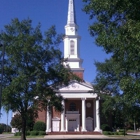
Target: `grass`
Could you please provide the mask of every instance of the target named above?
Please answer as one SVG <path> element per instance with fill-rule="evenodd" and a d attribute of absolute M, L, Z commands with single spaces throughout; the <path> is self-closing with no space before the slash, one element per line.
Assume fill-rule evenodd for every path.
<path fill-rule="evenodd" d="M 26 138 L 44 138 L 44 136 L 40 135 L 36 135 L 38 136 L 26 136 Z M 13 137 L 9 137 L 12 138 L 20 138 L 22 136 L 11 136 Z"/>
<path fill-rule="evenodd" d="M 123 138 L 128 139 L 139 139 L 140 140 L 140 136 L 136 136 L 128 135 L 123 136 L 125 135 L 108 135 L 108 137 L 114 138 L 112 137 L 117 138 L 121 139 L 119 138 L 125 139 Z"/>
<path fill-rule="evenodd" d="M 10 132 L 4 132 L 1 134 L 13 134 Z"/>

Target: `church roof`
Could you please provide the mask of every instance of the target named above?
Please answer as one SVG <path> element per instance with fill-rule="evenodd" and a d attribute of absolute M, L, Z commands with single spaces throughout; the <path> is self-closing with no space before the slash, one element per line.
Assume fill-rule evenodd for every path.
<path fill-rule="evenodd" d="M 60 95 L 64 98 L 72 98 L 76 99 L 83 98 L 90 98 L 92 99 L 97 97 L 98 96 L 94 91 L 94 89 L 91 83 L 87 82 L 82 82 L 72 81 L 68 86 L 64 86 L 60 88 L 59 87 L 58 94 Z"/>

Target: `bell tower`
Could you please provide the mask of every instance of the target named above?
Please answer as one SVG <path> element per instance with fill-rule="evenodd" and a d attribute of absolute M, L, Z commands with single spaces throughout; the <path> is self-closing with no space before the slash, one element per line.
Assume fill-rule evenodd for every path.
<path fill-rule="evenodd" d="M 78 34 L 78 26 L 76 22 L 76 18 L 74 4 L 74 0 L 69 0 L 68 9 L 67 23 L 65 27 L 65 31 L 64 44 L 64 58 L 67 59 L 67 63 L 66 61 L 65 65 L 69 65 L 69 66 L 73 72 L 75 74 L 81 78 L 83 79 L 83 75 L 84 69 L 82 68 L 82 64 L 83 60 L 80 57 L 80 36 Z"/>

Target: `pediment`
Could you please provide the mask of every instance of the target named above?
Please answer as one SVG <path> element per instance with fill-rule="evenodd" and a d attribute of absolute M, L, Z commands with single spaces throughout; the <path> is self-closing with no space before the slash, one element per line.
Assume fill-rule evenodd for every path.
<path fill-rule="evenodd" d="M 76 91 L 74 92 L 79 91 L 88 91 L 93 90 L 93 88 L 91 84 L 89 83 L 84 82 L 80 83 L 76 82 L 73 82 L 71 83 L 67 86 L 63 87 L 59 89 L 60 92 L 67 91 Z"/>

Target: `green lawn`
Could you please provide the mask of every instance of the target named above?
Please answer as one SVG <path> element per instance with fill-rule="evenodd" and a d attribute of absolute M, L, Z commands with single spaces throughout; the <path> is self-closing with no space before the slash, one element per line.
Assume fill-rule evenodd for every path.
<path fill-rule="evenodd" d="M 120 140 L 120 138 L 125 139 L 139 139 L 140 140 L 140 136 L 136 136 L 128 135 L 122 136 L 124 135 L 106 135 L 109 137 L 119 138 Z"/>

